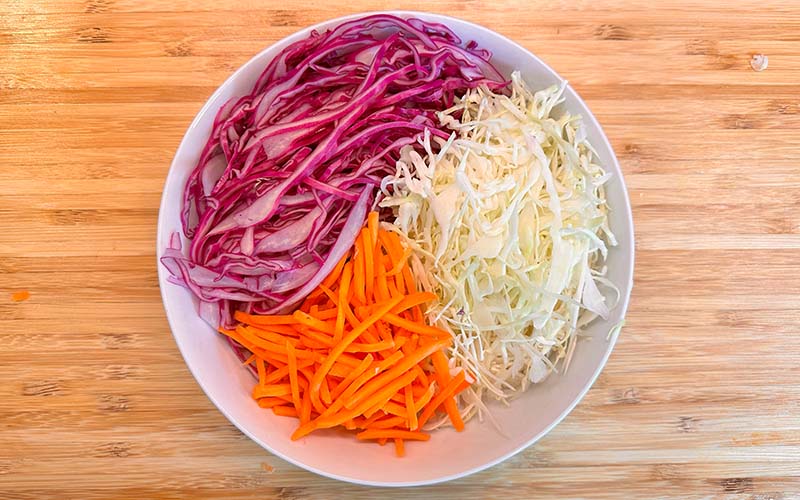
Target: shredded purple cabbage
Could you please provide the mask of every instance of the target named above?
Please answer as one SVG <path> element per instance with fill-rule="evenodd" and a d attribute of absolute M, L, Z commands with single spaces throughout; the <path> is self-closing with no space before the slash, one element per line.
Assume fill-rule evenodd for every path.
<path fill-rule="evenodd" d="M 344 23 L 324 33 L 313 32 L 308 38 L 291 44 L 273 59 L 261 75 L 250 94 L 230 100 L 218 111 L 207 143 L 185 189 L 182 216 L 183 232 L 191 241 L 187 256 L 180 249 L 180 238 L 176 234 L 161 260 L 172 275 L 171 281 L 187 286 L 201 301 L 200 313 L 211 325 L 228 325 L 235 310 L 267 314 L 286 312 L 299 304 L 328 274 L 354 242 L 383 177 L 392 172 L 402 146 L 419 147 L 419 140 L 426 127 L 431 134 L 446 138 L 450 133 L 439 125 L 436 113 L 452 105 L 456 96 L 480 84 L 496 90 L 505 86 L 504 79 L 490 63 L 490 53 L 460 39 L 444 25 L 385 15 L 375 15 Z"/>

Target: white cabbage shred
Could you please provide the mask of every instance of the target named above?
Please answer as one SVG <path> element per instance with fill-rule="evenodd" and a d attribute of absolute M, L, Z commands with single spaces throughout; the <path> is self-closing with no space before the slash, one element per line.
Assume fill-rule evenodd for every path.
<path fill-rule="evenodd" d="M 486 408 L 480 402 L 489 397 L 505 402 L 549 375 L 561 360 L 568 361 L 582 328 L 596 316 L 608 317 L 610 306 L 600 289 L 615 289 L 604 276 L 607 246 L 617 244 L 609 228 L 603 185 L 610 177 L 597 162 L 579 117 L 564 114 L 557 118 L 553 110 L 563 99 L 564 84 L 532 93 L 515 71 L 510 96 L 496 94 L 482 87 L 471 91 L 438 118 L 455 132 L 447 142 L 426 134 L 422 142 L 428 154 L 423 158 L 410 147 L 404 148 L 395 175 L 384 180 L 382 207 L 392 207 L 396 216 L 394 227 L 401 232 L 412 249 L 412 267 L 423 288 L 436 293 L 440 300 L 426 311 L 430 321 L 452 333 L 455 342 L 450 354 L 452 369 L 463 367 L 476 378 L 472 394 L 464 394 L 461 403 L 468 417 Z M 438 141 L 439 152 L 434 155 L 431 141 Z"/>

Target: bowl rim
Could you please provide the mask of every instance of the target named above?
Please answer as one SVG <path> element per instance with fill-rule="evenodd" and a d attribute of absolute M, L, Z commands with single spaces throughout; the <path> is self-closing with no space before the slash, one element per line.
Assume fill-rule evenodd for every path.
<path fill-rule="evenodd" d="M 182 149 L 186 147 L 189 135 L 198 127 L 202 117 L 213 111 L 210 104 L 251 65 L 266 52 L 277 46 L 284 46 L 300 35 L 355 19 L 373 15 L 392 15 L 403 18 L 415 17 L 436 22 L 456 21 L 478 32 L 489 33 L 500 38 L 504 43 L 516 47 L 528 55 L 567 87 L 588 112 L 581 119 L 590 122 L 599 131 L 600 137 L 610 153 L 611 162 L 619 174 L 621 197 L 617 205 L 611 209 L 624 212 L 629 238 L 627 259 L 630 263 L 625 289 L 627 293 L 621 296 L 617 307 L 624 325 L 632 289 L 635 264 L 635 244 L 633 220 L 629 194 L 618 160 L 605 132 L 584 100 L 570 84 L 538 56 L 508 37 L 482 25 L 449 15 L 413 10 L 380 10 L 360 12 L 324 20 L 313 25 L 302 28 L 265 47 L 240 66 L 217 87 L 197 113 L 185 132 L 172 159 L 164 184 L 160 201 L 156 240 L 156 264 L 162 303 L 172 335 L 187 368 L 208 399 L 238 430 L 273 455 L 303 469 L 328 478 L 359 485 L 379 487 L 407 487 L 431 485 L 458 479 L 490 468 L 506 460 L 532 445 L 551 431 L 580 403 L 594 384 L 607 363 L 620 334 L 620 328 L 613 328 L 604 353 L 594 372 L 569 405 L 548 425 L 533 437 L 506 453 L 488 462 L 457 473 L 420 481 L 396 481 L 388 482 L 364 480 L 328 472 L 309 465 L 286 454 L 277 451 L 268 444 L 251 433 L 225 410 L 208 391 L 187 359 L 186 349 L 176 334 L 177 320 L 167 307 L 166 286 L 166 272 L 160 262 L 163 251 L 167 243 L 162 237 L 162 211 L 167 201 L 167 187 L 176 172 L 176 162 Z"/>

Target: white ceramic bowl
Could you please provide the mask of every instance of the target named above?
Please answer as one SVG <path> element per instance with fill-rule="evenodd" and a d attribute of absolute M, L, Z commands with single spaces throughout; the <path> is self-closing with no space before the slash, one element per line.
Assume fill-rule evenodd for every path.
<path fill-rule="evenodd" d="M 564 418 L 586 393 L 602 369 L 616 341 L 616 335 L 606 339 L 609 330 L 624 317 L 632 284 L 634 245 L 630 206 L 620 168 L 608 141 L 594 117 L 572 88 L 567 86 L 564 108 L 583 117 L 590 142 L 594 145 L 605 168 L 615 175 L 607 187 L 611 226 L 620 243 L 608 255 L 609 278 L 620 287 L 623 296 L 608 321 L 595 321 L 588 330 L 590 339 L 579 343 L 568 372 L 551 376 L 545 382 L 535 386 L 508 407 L 492 406 L 493 414 L 507 436 L 500 435 L 490 424 L 471 420 L 461 434 L 449 429 L 437 430 L 429 443 L 408 443 L 406 458 L 397 458 L 391 448 L 361 442 L 335 432 L 317 433 L 294 443 L 289 437 L 296 424 L 294 419 L 274 416 L 270 411 L 260 409 L 251 397 L 253 381 L 222 337 L 199 318 L 193 298 L 186 289 L 166 282 L 167 271 L 159 264 L 158 273 L 165 310 L 177 344 L 190 370 L 206 394 L 225 416 L 244 433 L 267 450 L 298 466 L 328 477 L 361 484 L 385 486 L 407 486 L 429 484 L 459 478 L 497 464 L 535 442 Z M 180 229 L 179 216 L 183 187 L 207 139 L 216 110 L 229 98 L 247 93 L 270 59 L 287 45 L 307 36 L 311 30 L 321 31 L 366 13 L 332 20 L 302 30 L 265 49 L 236 71 L 211 97 L 192 122 L 176 153 L 164 187 L 158 222 L 157 254 L 160 258 L 171 234 Z M 563 81 L 551 68 L 518 44 L 486 28 L 450 17 L 418 12 L 390 11 L 401 17 L 413 17 L 446 24 L 464 40 L 475 40 L 494 54 L 493 61 L 505 75 L 518 68 L 532 88 L 540 88 Z"/>

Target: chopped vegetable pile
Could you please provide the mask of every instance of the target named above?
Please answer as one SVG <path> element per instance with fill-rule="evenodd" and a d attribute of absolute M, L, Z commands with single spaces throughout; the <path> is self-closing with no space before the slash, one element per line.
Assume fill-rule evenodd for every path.
<path fill-rule="evenodd" d="M 561 102 L 562 85 L 531 93 L 517 72 L 512 75 L 511 95 L 499 94 L 484 88 L 469 91 L 440 118 L 459 135 L 448 141 L 426 138 L 426 158 L 411 149 L 404 150 L 396 175 L 383 181 L 386 196 L 380 205 L 397 209 L 396 225 L 409 239 L 418 257 L 419 274 L 430 278 L 422 281 L 425 289 L 436 293 L 442 300 L 428 311 L 433 321 L 454 335 L 453 356 L 457 364 L 477 375 L 478 398 L 471 398 L 476 412 L 484 391 L 504 401 L 544 378 L 558 360 L 569 356 L 581 327 L 596 316 L 606 317 L 609 311 L 596 282 L 605 282 L 597 265 L 607 255 L 605 240 L 615 243 L 608 224 L 602 185 L 609 177 L 596 162 L 578 118 L 567 114 L 553 118 L 552 109 Z M 431 150 L 430 141 L 443 143 L 438 154 Z"/>
<path fill-rule="evenodd" d="M 596 317 L 608 317 L 612 303 L 603 292 L 617 289 L 605 277 L 605 256 L 615 240 L 609 226 L 603 184 L 609 179 L 587 139 L 579 117 L 554 111 L 563 100 L 564 84 L 532 93 L 516 71 L 508 82 L 493 66 L 489 52 L 459 38 L 444 25 L 385 15 L 375 15 L 347 22 L 289 45 L 271 61 L 249 94 L 229 100 L 217 113 L 209 139 L 185 187 L 182 215 L 183 234 L 174 234 L 161 259 L 172 283 L 187 287 L 199 302 L 199 314 L 225 337 L 256 379 L 253 396 L 259 406 L 299 421 L 291 439 L 301 439 L 323 429 L 354 431 L 356 439 L 393 443 L 402 457 L 407 440 L 427 441 L 435 428 L 448 424 L 460 431 L 469 417 L 492 417 L 485 403 L 492 398 L 506 403 L 562 365 L 566 370 L 582 329 Z"/>
<path fill-rule="evenodd" d="M 182 218 L 185 235 L 192 239 L 187 258 L 174 245 L 163 260 L 176 280 L 186 285 L 201 299 L 203 317 L 212 324 L 230 325 L 231 314 L 237 309 L 264 314 L 291 311 L 330 271 L 351 245 L 383 177 L 393 171 L 400 147 L 415 144 L 423 130 L 446 138 L 449 132 L 441 131 L 434 113 L 451 105 L 456 95 L 479 85 L 500 89 L 505 82 L 488 61 L 489 55 L 472 44 L 464 45 L 447 27 L 379 14 L 362 20 L 347 22 L 334 29 L 291 44 L 272 60 L 248 95 L 229 101 L 218 111 L 211 134 L 185 189 Z"/>
<path fill-rule="evenodd" d="M 408 255 L 396 234 L 379 228 L 378 213 L 371 212 L 367 227 L 361 229 L 354 246 L 339 262 L 332 273 L 304 301 L 301 307 L 289 315 L 261 316 L 238 312 L 234 316 L 241 323 L 232 330 L 219 330 L 253 354 L 244 362 L 255 365 L 259 381 L 252 394 L 262 408 L 271 408 L 274 414 L 299 418 L 300 425 L 291 437 L 298 439 L 316 430 L 338 426 L 359 431 L 357 439 L 395 440 L 398 456 L 404 453 L 403 440 L 429 440 L 429 434 L 420 431 L 441 405 L 457 430 L 464 426 L 453 397 L 470 385 L 462 369 L 452 378 L 443 349 L 451 344 L 450 334 L 424 323 L 421 305 L 437 298 L 433 293 L 418 292 L 407 263 Z"/>

